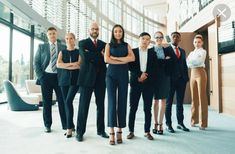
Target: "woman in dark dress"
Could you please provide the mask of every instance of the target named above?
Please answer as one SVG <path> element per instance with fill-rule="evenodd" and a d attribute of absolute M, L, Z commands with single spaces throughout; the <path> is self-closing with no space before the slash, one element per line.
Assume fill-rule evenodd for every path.
<path fill-rule="evenodd" d="M 58 71 L 58 82 L 61 89 L 65 105 L 66 118 L 67 126 L 67 133 L 65 134 L 67 138 L 73 137 L 72 136 L 72 130 L 74 129 L 73 116 L 73 111 L 74 113 L 73 106 L 73 101 L 76 94 L 78 90 L 77 79 L 78 81 L 79 70 L 80 66 L 79 57 L 79 50 L 75 48 L 75 35 L 72 33 L 68 33 L 65 38 L 67 49 L 60 51 L 58 56 L 57 65 Z"/>
<path fill-rule="evenodd" d="M 117 134 L 117 143 L 122 143 L 122 128 L 126 127 L 126 110 L 127 104 L 128 82 L 129 79 L 128 74 L 128 62 L 134 61 L 135 59 L 133 52 L 129 44 L 125 42 L 124 41 L 124 30 L 121 25 L 115 25 L 112 30 L 112 37 L 110 43 L 106 45 L 105 50 L 105 54 L 104 58 L 105 62 L 109 64 L 107 69 L 106 78 L 106 82 L 108 97 L 108 127 L 110 127 L 110 139 L 109 144 L 114 146 L 115 142 L 115 136 L 114 127 L 118 127 Z"/>
<path fill-rule="evenodd" d="M 164 37 L 162 32 L 161 31 L 157 31 L 155 34 L 156 44 L 154 47 L 158 60 L 156 81 L 155 87 L 154 98 L 154 117 L 155 123 L 153 131 L 154 134 L 163 134 L 163 119 L 165 111 L 166 103 L 166 99 L 168 95 L 170 86 L 170 82 L 169 78 L 166 74 L 166 66 L 170 57 L 166 56 L 166 50 L 162 45 L 163 39 Z"/>

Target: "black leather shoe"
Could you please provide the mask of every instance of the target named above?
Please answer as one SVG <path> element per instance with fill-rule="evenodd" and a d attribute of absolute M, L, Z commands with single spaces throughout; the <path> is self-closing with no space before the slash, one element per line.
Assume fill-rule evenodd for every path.
<path fill-rule="evenodd" d="M 76 134 L 78 135 L 76 135 L 76 139 L 78 142 L 82 142 L 83 140 L 83 135 Z"/>
<path fill-rule="evenodd" d="M 167 126 L 167 131 L 171 133 L 175 133 L 174 128 L 173 130 L 172 126 Z"/>
<path fill-rule="evenodd" d="M 109 135 L 105 132 L 99 132 L 96 134 L 104 138 L 109 138 Z"/>
<path fill-rule="evenodd" d="M 191 131 L 187 128 L 186 128 L 184 124 L 178 124 L 177 129 L 180 129 L 184 131 L 188 132 Z"/>
<path fill-rule="evenodd" d="M 127 139 L 131 139 L 134 138 L 134 134 L 135 133 L 131 132 L 127 135 Z"/>
<path fill-rule="evenodd" d="M 51 128 L 49 127 L 45 127 L 45 128 L 44 132 L 49 133 L 51 132 Z"/>

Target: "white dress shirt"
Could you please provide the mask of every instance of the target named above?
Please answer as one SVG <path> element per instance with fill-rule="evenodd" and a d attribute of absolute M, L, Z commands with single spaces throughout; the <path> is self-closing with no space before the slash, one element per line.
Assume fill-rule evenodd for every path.
<path fill-rule="evenodd" d="M 189 56 L 187 58 L 187 66 L 190 68 L 204 67 L 205 69 L 205 63 L 206 55 L 207 53 L 205 49 L 201 48 L 197 49 L 193 50 L 195 51 L 190 52 Z"/>
<path fill-rule="evenodd" d="M 177 55 L 176 52 L 176 48 L 178 48 L 179 54 L 180 57 L 181 53 L 179 49 L 179 47 L 177 47 L 172 44 L 171 45 L 172 49 L 173 48 L 175 55 Z"/>
<path fill-rule="evenodd" d="M 57 73 L 52 71 L 51 61 L 52 60 L 50 60 L 49 65 L 47 67 L 45 71 L 45 72 L 50 73 Z M 58 55 L 58 52 L 57 41 L 53 44 L 55 44 L 55 47 L 57 55 Z M 50 52 L 51 52 L 51 49 L 52 42 L 49 41 L 49 46 Z M 50 55 L 51 56 L 51 53 L 50 54 Z M 49 58 L 52 59 L 50 58 L 52 57 Z"/>
<path fill-rule="evenodd" d="M 142 50 L 144 49 L 139 48 L 139 54 L 140 64 L 140 68 L 141 72 L 146 72 L 147 66 L 147 59 L 148 49 Z"/>

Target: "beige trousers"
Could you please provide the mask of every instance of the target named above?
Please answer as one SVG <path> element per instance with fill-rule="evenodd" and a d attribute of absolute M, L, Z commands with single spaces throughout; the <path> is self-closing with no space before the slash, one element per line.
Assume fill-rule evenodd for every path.
<path fill-rule="evenodd" d="M 192 125 L 200 123 L 200 127 L 205 127 L 205 129 L 208 125 L 208 102 L 206 89 L 207 81 L 207 75 L 205 69 L 200 67 L 201 68 L 195 68 L 191 69 L 190 88 L 191 89 L 192 103 L 191 112 L 192 110 L 191 123 Z M 200 122 L 199 120 L 200 118 Z"/>

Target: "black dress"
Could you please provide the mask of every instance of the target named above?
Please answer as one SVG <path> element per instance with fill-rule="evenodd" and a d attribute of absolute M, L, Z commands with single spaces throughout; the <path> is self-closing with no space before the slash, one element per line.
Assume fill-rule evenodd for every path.
<path fill-rule="evenodd" d="M 166 99 L 168 97 L 170 86 L 170 79 L 168 75 L 166 74 L 166 70 L 167 60 L 165 59 L 165 55 L 166 49 L 162 47 L 156 47 L 155 45 L 154 50 L 156 53 L 158 60 L 157 70 L 155 86 L 154 95 L 154 99 Z"/>

